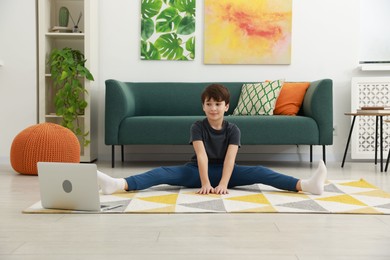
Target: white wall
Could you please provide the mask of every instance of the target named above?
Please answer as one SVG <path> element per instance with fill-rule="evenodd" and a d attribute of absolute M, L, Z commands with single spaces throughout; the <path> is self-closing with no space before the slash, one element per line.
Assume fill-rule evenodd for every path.
<path fill-rule="evenodd" d="M 386 25 L 390 24 L 390 16 L 388 15 L 390 8 L 390 1 L 386 0 L 361 0 L 360 3 L 360 19 L 360 42 L 361 42 L 359 60 L 362 62 L 390 62 L 390 49 L 389 47 L 390 39 L 389 29 L 382 26 L 377 26 L 381 24 Z"/>
<path fill-rule="evenodd" d="M 4 62 L 4 66 L 0 66 L 0 162 L 8 162 L 11 144 L 15 136 L 22 130 L 28 126 L 37 123 L 37 118 L 36 99 L 37 95 L 36 78 L 36 50 L 35 1 L 27 0 L 0 0 L 0 60 Z"/>
<path fill-rule="evenodd" d="M 151 61 L 141 61 L 139 57 L 140 33 L 140 0 L 100 0 L 99 29 L 99 62 L 99 120 L 99 160 L 109 160 L 110 148 L 104 145 L 104 97 L 105 89 L 104 80 L 111 78 L 128 81 L 252 81 L 281 78 L 291 81 L 331 78 L 334 83 L 334 124 L 337 130 L 333 146 L 328 148 L 327 160 L 341 160 L 351 119 L 343 115 L 350 110 L 350 79 L 355 76 L 380 76 L 386 73 L 361 72 L 357 69 L 359 54 L 359 1 L 353 0 L 294 0 L 293 5 L 292 59 L 291 65 L 203 65 L 203 1 L 197 0 L 197 25 L 196 60 L 191 62 Z M 27 126 L 36 123 L 36 75 L 35 52 L 36 48 L 35 33 L 35 2 L 29 0 L 0 0 L 0 60 L 4 60 L 5 66 L 0 68 L 0 116 L 1 120 L 0 143 L 0 158 L 7 159 L 11 143 L 15 135 Z M 266 153 L 276 153 L 295 154 L 296 147 L 247 148 L 249 153 L 254 150 Z M 320 157 L 321 149 L 315 148 L 316 157 Z M 308 147 L 301 147 L 299 151 L 306 154 Z M 170 146 L 164 150 L 171 151 Z M 133 148 L 125 150 L 132 152 Z M 19 7 L 23 1 L 23 8 Z"/>

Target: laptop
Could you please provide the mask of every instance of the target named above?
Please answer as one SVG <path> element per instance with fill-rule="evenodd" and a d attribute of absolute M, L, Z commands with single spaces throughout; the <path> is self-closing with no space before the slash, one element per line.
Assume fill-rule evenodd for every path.
<path fill-rule="evenodd" d="M 115 205 L 101 205 L 100 201 L 98 184 L 97 179 L 97 168 L 96 164 L 67 163 L 49 162 L 37 162 L 41 201 L 43 207 L 49 209 L 59 209 L 83 211 L 105 211 L 124 206 L 119 204 Z"/>

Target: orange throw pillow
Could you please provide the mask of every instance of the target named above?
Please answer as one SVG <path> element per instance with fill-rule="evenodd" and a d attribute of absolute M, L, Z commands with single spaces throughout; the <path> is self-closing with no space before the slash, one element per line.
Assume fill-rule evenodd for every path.
<path fill-rule="evenodd" d="M 306 92 L 308 87 L 310 86 L 310 82 L 287 82 L 282 85 L 281 91 L 275 105 L 275 108 L 273 112 L 274 115 L 293 115 L 295 116 L 298 112 L 301 106 Z"/>

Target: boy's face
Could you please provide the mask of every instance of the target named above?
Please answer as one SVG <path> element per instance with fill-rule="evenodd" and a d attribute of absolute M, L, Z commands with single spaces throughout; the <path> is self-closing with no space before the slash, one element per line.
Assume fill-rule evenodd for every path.
<path fill-rule="evenodd" d="M 222 119 L 223 121 L 224 113 L 229 110 L 229 105 L 226 105 L 225 101 L 216 101 L 213 99 L 208 99 L 210 100 L 205 100 L 205 102 L 203 104 L 203 110 L 209 120 L 217 121 Z"/>

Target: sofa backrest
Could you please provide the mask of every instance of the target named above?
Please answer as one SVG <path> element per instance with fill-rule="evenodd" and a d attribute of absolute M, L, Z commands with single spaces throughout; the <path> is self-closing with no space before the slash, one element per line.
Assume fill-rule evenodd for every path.
<path fill-rule="evenodd" d="M 157 82 L 145 82 L 141 83 L 135 82 L 126 82 L 110 79 L 106 81 L 105 118 L 105 140 L 106 144 L 120 144 L 118 137 L 119 129 L 121 124 L 126 118 L 140 116 L 205 116 L 202 108 L 200 96 L 205 87 L 212 83 L 205 82 L 201 83 L 179 82 L 172 83 L 166 82 L 161 83 Z M 312 118 L 317 123 L 320 135 L 318 144 L 325 145 L 329 145 L 333 143 L 333 102 L 332 93 L 333 83 L 331 79 L 322 79 L 310 83 L 310 87 L 307 89 L 299 115 Z M 224 85 L 229 88 L 231 94 L 230 107 L 227 115 L 231 114 L 237 105 L 243 82 L 220 82 Z"/>
<path fill-rule="evenodd" d="M 206 87 L 213 83 L 209 82 L 196 83 L 186 82 L 184 83 L 180 82 L 128 82 L 124 83 L 130 88 L 135 100 L 137 100 L 135 110 L 135 114 L 139 116 L 179 116 L 200 115 L 204 115 L 201 102 L 201 94 Z M 230 82 L 226 83 L 222 82 L 220 83 L 229 89 L 231 95 L 229 111 L 226 113 L 230 115 L 237 105 L 243 83 L 244 82 Z"/>

